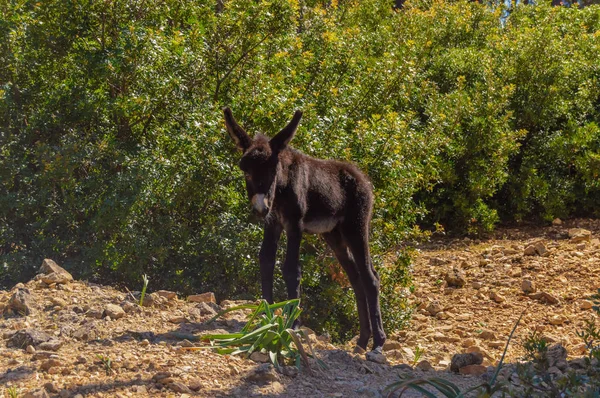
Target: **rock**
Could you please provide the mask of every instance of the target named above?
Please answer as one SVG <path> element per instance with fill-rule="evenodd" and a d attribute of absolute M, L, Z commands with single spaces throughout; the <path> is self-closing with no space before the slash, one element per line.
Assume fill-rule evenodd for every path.
<path fill-rule="evenodd" d="M 158 304 L 160 296 L 159 297 L 156 293 L 152 293 L 150 294 L 146 294 L 142 302 L 142 306 L 147 307 L 152 307 Z"/>
<path fill-rule="evenodd" d="M 446 283 L 447 281 L 448 286 L 453 287 L 461 288 L 462 287 L 466 284 L 466 278 L 464 272 L 457 268 L 453 268 L 452 270 L 447 273 L 446 273 L 445 277 Z"/>
<path fill-rule="evenodd" d="M 378 351 L 372 350 L 374 351 L 371 351 L 367 352 L 365 356 L 366 360 L 380 364 L 387 364 L 387 359 L 384 354 Z"/>
<path fill-rule="evenodd" d="M 49 394 L 43 389 L 35 389 L 37 390 L 30 391 L 26 393 L 21 397 L 23 398 L 50 398 Z"/>
<path fill-rule="evenodd" d="M 18 288 L 9 300 L 8 304 L 8 308 L 12 309 L 14 313 L 18 314 L 27 315 L 31 315 L 35 307 L 33 299 L 30 294 L 28 289 L 22 288 Z"/>
<path fill-rule="evenodd" d="M 26 352 L 30 354 L 34 354 L 36 351 L 33 345 L 27 345 L 26 350 Z"/>
<path fill-rule="evenodd" d="M 187 300 L 190 302 L 194 302 L 203 303 L 209 302 L 216 303 L 216 301 L 215 296 L 213 292 L 207 292 L 202 294 L 192 295 L 188 296 Z"/>
<path fill-rule="evenodd" d="M 538 300 L 542 302 L 542 303 L 553 304 L 557 304 L 559 303 L 559 299 L 552 295 L 546 292 L 538 292 L 529 295 L 530 298 Z"/>
<path fill-rule="evenodd" d="M 393 340 L 386 340 L 383 346 L 383 351 L 389 351 L 402 348 L 402 344 L 400 342 Z"/>
<path fill-rule="evenodd" d="M 48 284 L 56 283 L 54 284 L 65 284 L 70 283 L 73 279 L 72 275 L 64 269 L 56 264 L 57 263 L 50 259 L 45 259 L 42 264 L 38 272 L 41 276 L 41 280 Z"/>
<path fill-rule="evenodd" d="M 275 381 L 279 381 L 279 377 L 274 368 L 273 365 L 265 363 L 260 365 L 253 370 L 246 378 L 248 381 L 260 384 L 270 383 Z"/>
<path fill-rule="evenodd" d="M 267 354 L 262 353 L 258 351 L 254 351 L 250 356 L 249 359 L 253 360 L 253 361 L 261 363 L 265 363 L 269 362 L 269 358 Z"/>
<path fill-rule="evenodd" d="M 591 238 L 591 231 L 585 229 L 579 228 L 573 228 L 568 230 L 568 235 L 570 239 L 570 243 L 590 242 Z"/>
<path fill-rule="evenodd" d="M 184 323 L 187 321 L 186 317 L 181 315 L 177 315 L 170 318 L 169 317 L 169 322 L 172 323 L 177 324 Z"/>
<path fill-rule="evenodd" d="M 483 356 L 481 353 L 473 352 L 474 353 L 460 354 L 456 354 L 452 357 L 450 366 L 450 370 L 458 374 L 460 368 L 471 365 L 481 365 L 483 362 Z"/>
<path fill-rule="evenodd" d="M 524 293 L 527 294 L 534 293 L 536 292 L 536 288 L 535 284 L 532 280 L 524 279 L 521 284 L 521 288 Z"/>
<path fill-rule="evenodd" d="M 58 297 L 52 297 L 51 300 L 52 304 L 56 306 L 62 307 L 66 307 L 67 306 L 67 302 L 64 300 Z"/>
<path fill-rule="evenodd" d="M 7 343 L 7 347 L 11 347 L 24 348 L 30 345 L 36 347 L 39 345 L 52 339 L 52 337 L 44 332 L 38 330 L 32 329 L 22 329 L 13 334 Z"/>
<path fill-rule="evenodd" d="M 125 312 L 121 306 L 114 304 L 107 304 L 104 310 L 103 318 L 104 317 L 108 316 L 112 319 L 119 319 L 125 316 Z"/>
<path fill-rule="evenodd" d="M 563 225 L 562 224 L 562 220 L 560 218 L 556 218 L 552 221 L 552 225 L 557 226 Z"/>
<path fill-rule="evenodd" d="M 593 303 L 587 300 L 582 300 L 580 306 L 581 310 L 587 310 L 592 308 L 593 307 Z"/>
<path fill-rule="evenodd" d="M 450 263 L 450 260 L 445 259 L 438 257 L 434 257 L 429 259 L 429 264 L 433 266 L 438 266 Z"/>
<path fill-rule="evenodd" d="M 40 344 L 39 344 L 38 348 L 42 350 L 52 351 L 56 351 L 60 348 L 62 347 L 63 343 L 61 340 L 57 339 L 52 339 L 48 341 Z"/>
<path fill-rule="evenodd" d="M 506 342 L 497 340 L 499 341 L 491 341 L 487 343 L 489 347 L 494 348 L 500 348 L 505 346 L 506 344 Z"/>
<path fill-rule="evenodd" d="M 168 384 L 167 387 L 172 390 L 179 393 L 192 393 L 192 390 L 189 388 L 184 384 L 180 382 L 175 381 Z"/>
<path fill-rule="evenodd" d="M 414 367 L 416 368 L 426 372 L 426 371 L 430 371 L 434 369 L 430 362 L 426 360 L 422 360 Z"/>
<path fill-rule="evenodd" d="M 497 303 L 501 303 L 507 300 L 506 299 L 506 298 L 495 291 L 492 291 L 490 294 L 490 299 L 491 299 Z"/>
<path fill-rule="evenodd" d="M 460 368 L 458 372 L 460 374 L 465 375 L 469 375 L 480 376 L 486 373 L 487 371 L 487 367 L 482 365 L 476 364 L 472 365 L 468 365 Z"/>
<path fill-rule="evenodd" d="M 153 375 L 152 377 L 152 381 L 157 382 L 159 382 L 164 379 L 170 378 L 172 377 L 172 373 L 167 371 L 161 371 L 163 372 L 158 372 Z"/>
<path fill-rule="evenodd" d="M 164 290 L 160 290 L 156 292 L 155 292 L 158 296 L 167 298 L 168 300 L 172 300 L 177 298 L 177 293 L 175 292 Z"/>

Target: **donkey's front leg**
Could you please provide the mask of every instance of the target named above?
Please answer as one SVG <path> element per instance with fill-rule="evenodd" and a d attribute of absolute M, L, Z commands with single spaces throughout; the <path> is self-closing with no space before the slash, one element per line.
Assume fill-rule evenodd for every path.
<path fill-rule="evenodd" d="M 266 223 L 265 226 L 263 240 L 259 255 L 261 278 L 262 296 L 269 304 L 273 304 L 273 279 L 274 267 L 276 259 L 277 246 L 281 235 L 282 229 L 280 225 L 276 223 Z"/>
<path fill-rule="evenodd" d="M 292 228 L 286 228 L 287 244 L 286 258 L 282 270 L 283 277 L 286 284 L 288 295 L 288 299 L 295 299 L 300 297 L 301 267 L 299 261 L 299 253 L 302 234 L 300 227 L 294 227 Z"/>

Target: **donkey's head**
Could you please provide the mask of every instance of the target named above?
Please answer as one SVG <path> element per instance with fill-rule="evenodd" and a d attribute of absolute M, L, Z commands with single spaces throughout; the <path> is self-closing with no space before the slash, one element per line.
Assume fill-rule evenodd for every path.
<path fill-rule="evenodd" d="M 271 139 L 261 134 L 257 134 L 253 140 L 235 120 L 229 108 L 223 108 L 227 131 L 243 154 L 238 166 L 245 173 L 246 187 L 254 211 L 263 217 L 267 215 L 273 203 L 279 163 L 279 155 L 287 146 L 295 134 L 302 115 L 302 111 L 296 111 L 290 123 Z"/>

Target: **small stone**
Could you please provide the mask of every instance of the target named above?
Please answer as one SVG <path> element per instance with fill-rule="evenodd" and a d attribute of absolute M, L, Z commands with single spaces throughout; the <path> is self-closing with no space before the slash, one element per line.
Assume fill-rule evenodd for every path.
<path fill-rule="evenodd" d="M 119 319 L 125 316 L 125 312 L 121 306 L 114 304 L 107 304 L 104 310 L 104 317 L 108 316 L 112 319 Z"/>
<path fill-rule="evenodd" d="M 49 394 L 43 389 L 39 389 L 31 391 L 30 391 L 26 393 L 21 397 L 25 398 L 50 398 Z"/>
<path fill-rule="evenodd" d="M 581 310 L 587 310 L 592 308 L 593 307 L 593 303 L 587 300 L 582 300 L 580 306 Z"/>
<path fill-rule="evenodd" d="M 85 314 L 88 318 L 89 317 L 96 319 L 102 319 L 103 317 L 104 311 L 100 309 L 96 308 L 92 308 L 85 313 Z"/>
<path fill-rule="evenodd" d="M 384 354 L 378 351 L 373 350 L 366 353 L 365 358 L 369 361 L 374 362 L 380 364 L 387 364 L 387 359 Z"/>
<path fill-rule="evenodd" d="M 434 316 L 438 313 L 443 311 L 444 308 L 443 307 L 439 301 L 435 300 L 436 301 L 432 301 L 425 309 L 430 315 Z"/>
<path fill-rule="evenodd" d="M 430 371 L 434 369 L 430 362 L 426 360 L 422 360 L 414 367 L 421 370 L 425 372 Z"/>
<path fill-rule="evenodd" d="M 480 338 L 486 340 L 496 340 L 496 337 L 494 332 L 490 330 L 483 330 L 479 335 Z"/>
<path fill-rule="evenodd" d="M 164 290 L 160 290 L 155 292 L 158 296 L 164 297 L 168 299 L 169 300 L 173 300 L 177 298 L 177 293 L 175 292 Z"/>
<path fill-rule="evenodd" d="M 188 388 L 189 388 L 193 391 L 199 391 L 203 386 L 203 380 L 201 379 L 193 379 L 188 382 Z"/>
<path fill-rule="evenodd" d="M 546 292 L 539 292 L 528 295 L 530 298 L 538 300 L 544 303 L 553 304 L 557 304 L 559 303 L 559 299 L 552 295 Z"/>
<path fill-rule="evenodd" d="M 210 305 L 210 303 L 203 302 L 196 305 L 195 309 L 196 307 L 199 311 L 199 315 L 204 316 L 212 316 L 216 314 L 217 313 L 214 308 Z"/>
<path fill-rule="evenodd" d="M 152 378 L 153 381 L 158 382 L 161 380 L 169 378 L 172 376 L 172 373 L 167 371 L 161 371 L 163 372 L 158 372 L 153 375 Z"/>
<path fill-rule="evenodd" d="M 562 220 L 560 218 L 556 218 L 552 221 L 552 225 L 557 226 L 563 225 L 562 224 Z"/>
<path fill-rule="evenodd" d="M 548 251 L 545 245 L 541 242 L 538 242 L 534 244 L 534 247 L 537 255 L 542 256 L 544 256 Z"/>
<path fill-rule="evenodd" d="M 197 303 L 205 302 L 209 302 L 216 303 L 216 301 L 215 296 L 213 292 L 207 292 L 202 294 L 192 295 L 188 296 L 187 300 L 190 302 L 199 302 Z"/>
<path fill-rule="evenodd" d="M 248 381 L 253 382 L 260 384 L 264 384 L 273 382 L 279 380 L 279 377 L 274 368 L 273 365 L 265 363 L 260 365 L 253 370 L 246 378 Z"/>
<path fill-rule="evenodd" d="M 477 290 L 482 288 L 483 287 L 483 283 L 479 282 L 473 282 L 471 286 L 472 286 L 472 288 Z"/>
<path fill-rule="evenodd" d="M 95 340 L 98 336 L 98 331 L 96 326 L 92 322 L 87 324 L 83 325 L 74 332 L 72 336 L 77 340 L 82 341 L 88 341 Z"/>
<path fill-rule="evenodd" d="M 490 298 L 497 303 L 501 303 L 507 300 L 506 299 L 506 298 L 498 293 L 494 291 L 493 290 L 490 294 Z"/>
<path fill-rule="evenodd" d="M 388 351 L 402 348 L 402 344 L 400 342 L 393 340 L 386 340 L 383 346 L 383 350 L 386 351 Z"/>
<path fill-rule="evenodd" d="M 455 354 L 452 358 L 450 366 L 450 370 L 458 374 L 460 368 L 470 365 L 481 365 L 483 361 L 483 356 L 481 353 L 473 352 L 474 353 L 460 354 Z"/>
<path fill-rule="evenodd" d="M 131 313 L 135 311 L 138 307 L 138 305 L 131 302 L 126 302 L 122 304 L 122 307 L 126 314 L 127 313 Z"/>
<path fill-rule="evenodd" d="M 52 304 L 56 306 L 62 307 L 66 307 L 67 306 L 67 302 L 64 300 L 60 298 L 56 297 L 52 297 L 51 300 Z"/>
<path fill-rule="evenodd" d="M 144 340 L 140 341 L 140 345 L 146 347 L 144 346 L 148 346 L 150 343 L 148 339 L 142 339 Z"/>
<path fill-rule="evenodd" d="M 535 247 L 536 246 L 530 245 L 524 249 L 524 255 L 529 256 L 533 256 L 537 254 Z"/>
<path fill-rule="evenodd" d="M 44 332 L 38 330 L 32 329 L 23 329 L 18 331 L 10 337 L 7 343 L 7 347 L 14 347 L 21 348 L 26 347 L 30 345 L 35 347 L 43 343 L 52 339 L 52 337 Z"/>
<path fill-rule="evenodd" d="M 56 367 L 61 365 L 61 363 L 59 360 L 55 359 L 48 359 L 41 364 L 40 367 L 41 370 L 47 371 L 51 368 Z"/>
<path fill-rule="evenodd" d="M 554 315 L 549 319 L 549 323 L 556 326 L 561 325 L 567 322 L 569 320 L 563 315 Z"/>
<path fill-rule="evenodd" d="M 580 250 L 581 251 L 586 249 L 586 243 L 581 243 L 576 245 L 576 250 Z"/>
<path fill-rule="evenodd" d="M 486 373 L 487 371 L 487 367 L 479 364 L 475 364 L 471 365 L 468 365 L 460 368 L 458 372 L 460 374 L 465 375 L 469 375 L 480 376 Z"/>
<path fill-rule="evenodd" d="M 35 348 L 31 345 L 27 345 L 26 350 L 26 352 L 30 354 L 34 354 L 36 352 Z"/>
<path fill-rule="evenodd" d="M 494 348 L 500 348 L 505 346 L 506 344 L 506 342 L 502 341 L 491 341 L 487 343 L 489 347 Z"/>
<path fill-rule="evenodd" d="M 30 294 L 28 289 L 22 288 L 18 288 L 9 300 L 8 304 L 8 308 L 12 309 L 16 314 L 23 315 L 31 315 L 35 307 L 33 299 Z"/>
<path fill-rule="evenodd" d="M 256 351 L 252 353 L 249 358 L 254 361 L 257 362 L 261 363 L 265 363 L 269 362 L 269 358 L 267 354 L 262 353 L 258 351 Z"/>
<path fill-rule="evenodd" d="M 279 370 L 283 375 L 290 377 L 296 377 L 299 373 L 299 371 L 297 367 L 295 366 L 281 366 Z"/>
<path fill-rule="evenodd" d="M 445 279 L 446 283 L 447 281 L 448 286 L 453 287 L 459 288 L 463 287 L 466 283 L 466 278 L 464 272 L 457 268 L 454 268 L 447 273 L 446 272 Z"/>
<path fill-rule="evenodd" d="M 180 382 L 175 381 L 167 385 L 168 388 L 176 392 L 181 393 L 192 393 L 192 390 L 189 388 L 184 384 Z"/>
<path fill-rule="evenodd" d="M 187 320 L 185 316 L 184 316 L 178 315 L 180 316 L 176 316 L 169 318 L 169 322 L 172 323 L 176 324 L 185 323 Z"/>
<path fill-rule="evenodd" d="M 48 392 L 53 393 L 59 393 L 59 390 L 53 382 L 48 382 L 44 384 L 44 387 Z"/>
<path fill-rule="evenodd" d="M 535 293 L 536 289 L 535 283 L 532 280 L 524 279 L 521 284 L 521 288 L 524 293 L 526 294 Z"/>
<path fill-rule="evenodd" d="M 56 339 L 52 339 L 48 341 L 40 344 L 39 344 L 38 348 L 42 350 L 52 351 L 56 351 L 60 348 L 62 347 L 63 343 L 61 340 Z"/>

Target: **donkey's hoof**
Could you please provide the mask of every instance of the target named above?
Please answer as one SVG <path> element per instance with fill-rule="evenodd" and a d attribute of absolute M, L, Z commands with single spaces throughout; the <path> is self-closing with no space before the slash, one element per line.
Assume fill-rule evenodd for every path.
<path fill-rule="evenodd" d="M 352 353 L 355 354 L 359 354 L 361 355 L 365 353 L 366 351 L 365 349 L 357 345 L 356 345 L 353 350 Z"/>
<path fill-rule="evenodd" d="M 366 354 L 366 359 L 369 361 L 374 362 L 380 364 L 386 364 L 388 363 L 387 359 L 384 354 L 380 351 L 381 349 L 382 348 L 378 347 L 379 351 L 376 350 L 378 349 L 375 349 L 371 351 Z"/>

